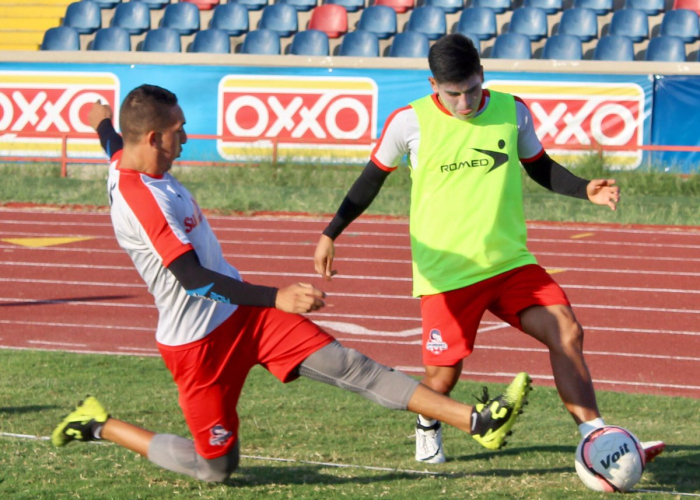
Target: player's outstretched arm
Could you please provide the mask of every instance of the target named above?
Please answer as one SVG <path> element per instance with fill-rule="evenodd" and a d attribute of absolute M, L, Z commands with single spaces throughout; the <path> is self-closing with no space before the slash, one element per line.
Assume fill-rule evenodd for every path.
<path fill-rule="evenodd" d="M 615 185 L 615 179 L 594 179 L 589 182 L 586 188 L 588 199 L 593 203 L 599 205 L 605 205 L 609 206 L 615 212 L 617 204 L 620 200 L 620 188 Z"/>
<path fill-rule="evenodd" d="M 88 121 L 90 125 L 98 134 L 102 147 L 110 158 L 123 148 L 123 141 L 121 137 L 116 131 L 112 123 L 113 114 L 110 106 L 106 104 L 102 104 L 98 101 L 93 104 L 88 114 Z"/>

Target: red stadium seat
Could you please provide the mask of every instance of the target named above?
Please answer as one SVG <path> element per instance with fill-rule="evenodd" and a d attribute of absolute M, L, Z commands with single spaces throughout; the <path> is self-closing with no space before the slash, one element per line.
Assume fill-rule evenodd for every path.
<path fill-rule="evenodd" d="M 414 0 L 375 0 L 371 5 L 382 5 L 390 7 L 394 9 L 398 14 L 403 13 L 409 10 L 414 8 Z"/>
<path fill-rule="evenodd" d="M 343 6 L 334 4 L 326 4 L 317 7 L 312 10 L 311 17 L 309 21 L 307 29 L 314 29 L 326 33 L 329 38 L 338 38 L 347 32 L 348 27 L 347 16 L 347 11 Z"/>
<path fill-rule="evenodd" d="M 700 0 L 674 0 L 673 7 L 674 10 L 679 9 L 685 9 L 690 10 L 696 12 L 700 17 Z"/>
<path fill-rule="evenodd" d="M 199 10 L 210 10 L 220 4 L 220 0 L 180 0 L 181 2 L 192 3 L 197 6 Z"/>

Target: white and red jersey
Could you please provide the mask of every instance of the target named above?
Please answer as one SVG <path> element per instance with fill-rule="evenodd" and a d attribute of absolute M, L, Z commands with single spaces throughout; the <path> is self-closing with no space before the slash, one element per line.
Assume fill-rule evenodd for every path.
<path fill-rule="evenodd" d="M 156 339 L 160 344 L 171 346 L 187 344 L 205 337 L 228 318 L 238 306 L 209 300 L 189 295 L 167 268 L 170 263 L 185 252 L 194 249 L 202 265 L 211 270 L 241 280 L 239 272 L 224 259 L 220 245 L 198 205 L 187 189 L 168 173 L 162 176 L 151 176 L 132 170 L 119 168 L 121 153 L 116 153 L 109 168 L 108 185 L 112 222 L 118 243 L 127 252 L 154 298 L 159 314 Z"/>
<path fill-rule="evenodd" d="M 407 154 L 412 169 L 419 168 L 417 158 L 420 142 L 420 134 L 418 118 L 414 109 L 410 105 L 394 111 L 388 118 L 381 136 L 372 153 L 371 158 L 374 163 L 381 168 L 388 171 L 396 169 L 402 157 Z M 532 115 L 525 102 L 515 96 L 518 133 L 518 155 L 521 162 L 525 163 L 538 159 L 545 151 L 535 132 Z M 482 101 L 477 112 L 477 116 L 485 110 L 488 105 L 490 96 L 489 91 L 485 89 L 483 93 Z M 449 115 L 450 113 L 440 102 L 435 93 L 433 99 L 435 105 L 445 113 Z"/>

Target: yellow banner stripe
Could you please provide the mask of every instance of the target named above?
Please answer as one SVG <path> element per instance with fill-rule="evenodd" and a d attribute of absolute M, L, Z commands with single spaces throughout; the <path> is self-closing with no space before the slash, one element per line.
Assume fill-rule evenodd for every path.
<path fill-rule="evenodd" d="M 531 94 L 542 95 L 559 95 L 582 96 L 613 96 L 638 97 L 643 96 L 643 92 L 638 87 L 632 86 L 603 86 L 599 87 L 587 86 L 568 86 L 563 84 L 555 86 L 531 85 L 518 83 L 513 85 L 499 84 L 488 85 L 488 88 L 497 91 L 509 93 L 522 97 L 526 97 Z"/>
<path fill-rule="evenodd" d="M 95 85 L 117 85 L 117 79 L 110 75 L 71 74 L 73 75 L 52 73 L 48 72 L 39 74 L 33 73 L 31 74 L 21 73 L 0 73 L 0 85 L 5 84 L 21 85 L 24 84 L 45 84 L 49 87 L 55 87 L 61 85 L 80 85 L 84 86 Z"/>
<path fill-rule="evenodd" d="M 94 237 L 64 237 L 60 238 L 27 238 L 5 239 L 0 240 L 1 241 L 26 247 L 35 248 L 53 246 L 94 239 Z"/>

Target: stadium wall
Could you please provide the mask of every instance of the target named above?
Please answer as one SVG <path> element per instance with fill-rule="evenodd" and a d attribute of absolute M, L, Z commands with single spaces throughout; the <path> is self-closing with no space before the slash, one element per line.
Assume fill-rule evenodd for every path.
<path fill-rule="evenodd" d="M 278 161 L 364 163 L 391 112 L 430 92 L 428 63 L 424 59 L 278 56 L 191 54 L 76 52 L 0 52 L 0 158 L 53 157 L 61 154 L 62 137 L 67 136 L 67 155 L 74 160 L 104 158 L 101 149 L 86 121 L 89 104 L 100 98 L 115 109 L 129 90 L 144 83 L 160 85 L 177 93 L 186 115 L 188 133 L 193 139 L 184 150 L 182 161 L 188 163 L 265 161 L 273 156 Z M 700 137 L 695 131 L 700 128 L 700 63 L 687 63 L 520 60 L 483 59 L 487 88 L 515 93 L 530 105 L 538 134 L 550 154 L 565 161 L 582 154 L 603 150 L 607 163 L 617 168 L 634 169 L 641 166 L 683 173 L 696 172 L 700 163 Z"/>

